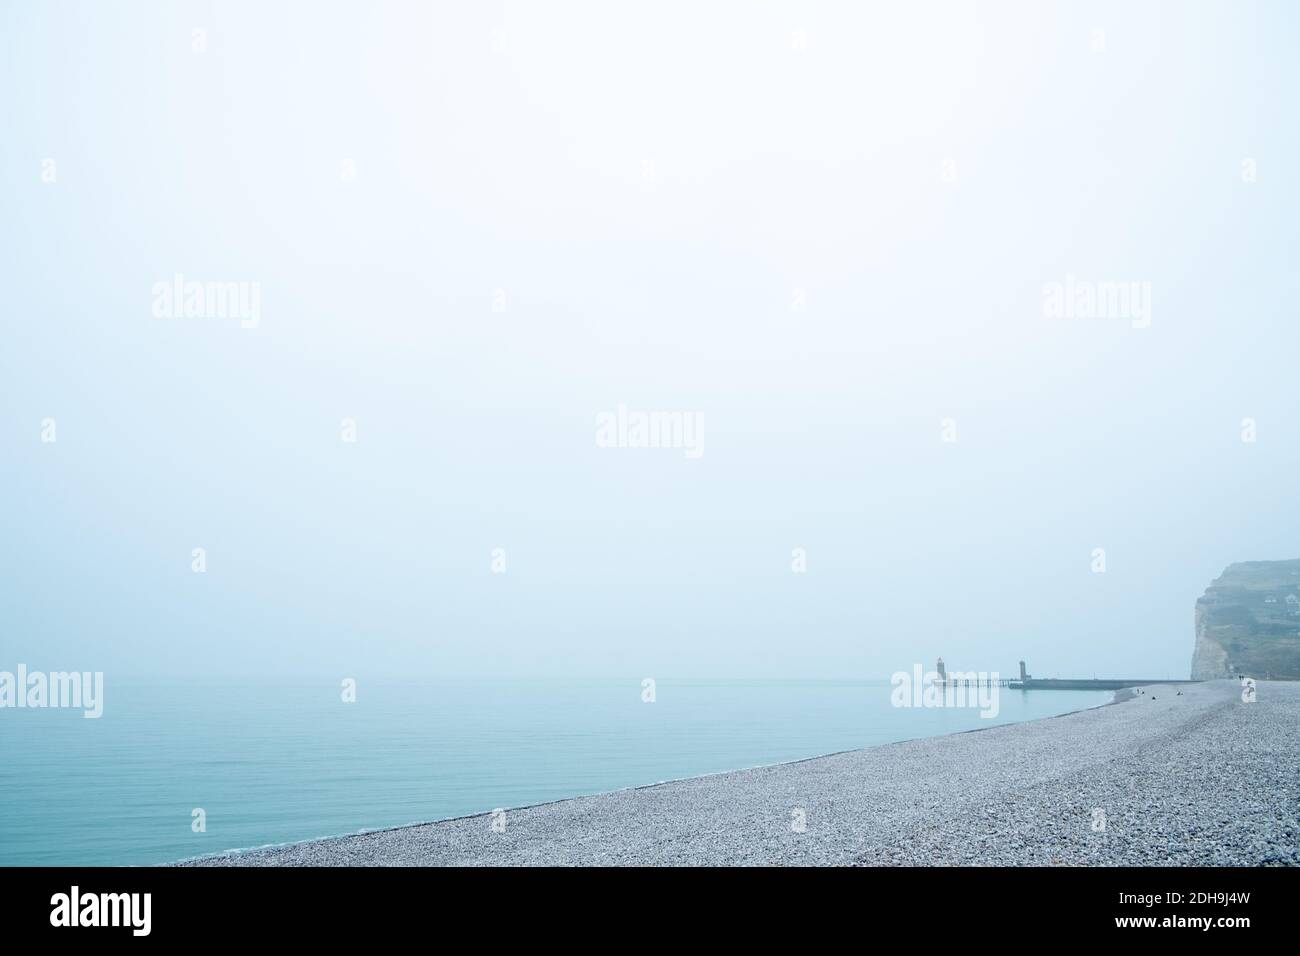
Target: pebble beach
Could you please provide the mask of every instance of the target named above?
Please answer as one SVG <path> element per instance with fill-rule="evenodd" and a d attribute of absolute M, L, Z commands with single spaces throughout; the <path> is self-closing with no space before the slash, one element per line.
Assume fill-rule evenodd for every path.
<path fill-rule="evenodd" d="M 1052 718 L 939 737 L 924 738 L 765 767 L 731 772 L 437 822 L 187 860 L 180 865 L 413 866 L 984 865 L 988 866 L 1195 865 L 1300 865 L 1300 682 L 1258 682 L 1255 702 L 1244 703 L 1238 682 L 1222 680 L 1178 687 L 1158 684 L 1116 694 L 1116 703 Z"/>

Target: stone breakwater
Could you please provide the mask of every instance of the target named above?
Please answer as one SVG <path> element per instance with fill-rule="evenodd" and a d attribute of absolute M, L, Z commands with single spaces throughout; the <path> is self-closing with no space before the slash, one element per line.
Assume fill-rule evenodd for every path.
<path fill-rule="evenodd" d="M 1300 865 L 1300 683 L 1258 682 L 1256 702 L 1244 704 L 1238 683 L 1224 680 L 1177 688 L 1154 685 L 1133 696 L 1121 690 L 1117 704 L 1057 717 L 948 736 L 920 739 L 757 769 L 737 771 L 465 818 L 187 861 L 184 865 L 1142 865 Z"/>

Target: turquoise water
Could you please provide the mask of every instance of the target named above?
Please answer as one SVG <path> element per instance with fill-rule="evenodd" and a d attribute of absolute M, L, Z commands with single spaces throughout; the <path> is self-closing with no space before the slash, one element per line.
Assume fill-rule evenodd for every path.
<path fill-rule="evenodd" d="M 1001 691 L 999 716 L 983 720 L 974 709 L 895 709 L 884 681 L 657 681 L 655 703 L 643 703 L 640 679 L 619 681 L 360 683 L 355 703 L 342 704 L 338 685 L 280 686 L 106 684 L 104 717 L 90 721 L 69 710 L 0 710 L 0 864 L 151 864 L 214 852 L 404 824 L 527 804 L 1063 713 L 1105 703 L 1109 692 Z M 206 811 L 206 833 L 191 832 L 192 810 Z"/>

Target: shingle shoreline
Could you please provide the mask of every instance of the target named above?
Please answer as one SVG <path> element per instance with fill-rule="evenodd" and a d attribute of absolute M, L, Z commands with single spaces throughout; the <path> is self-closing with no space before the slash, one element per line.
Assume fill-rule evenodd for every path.
<path fill-rule="evenodd" d="M 1259 682 L 1255 703 L 1243 703 L 1239 685 L 1228 680 L 1178 688 L 1153 685 L 1133 700 L 1056 717 L 940 737 L 923 738 L 760 768 L 723 773 L 507 811 L 504 832 L 495 831 L 487 814 L 187 861 L 180 865 L 1123 865 L 1300 865 L 1300 683 Z"/>

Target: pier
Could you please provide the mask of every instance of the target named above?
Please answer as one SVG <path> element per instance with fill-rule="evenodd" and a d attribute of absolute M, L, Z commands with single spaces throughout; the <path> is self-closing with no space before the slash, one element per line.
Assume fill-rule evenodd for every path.
<path fill-rule="evenodd" d="M 1200 681 L 1164 679 L 1105 679 L 1095 678 L 1089 679 L 1067 678 L 1034 678 L 1026 672 L 1026 664 L 1022 659 L 1019 663 L 1019 678 L 1008 681 L 1005 685 L 1009 689 L 1032 690 L 1115 690 L 1153 685 L 1175 685 L 1199 683 Z"/>
<path fill-rule="evenodd" d="M 1172 685 L 1195 684 L 1201 682 L 1190 680 L 1155 679 L 1148 680 L 1134 679 L 1051 679 L 1032 678 L 1024 680 L 1011 680 L 1005 685 L 1010 689 L 1033 690 L 1114 690 L 1135 687 L 1162 685 Z"/>
<path fill-rule="evenodd" d="M 1143 686 L 1195 684 L 1200 682 L 1193 680 L 1157 679 L 1073 678 L 1035 678 L 1028 674 L 1024 660 L 1019 662 L 1019 678 L 994 676 L 987 674 L 966 674 L 959 672 L 947 673 L 943 658 L 938 658 L 933 683 L 937 687 L 977 688 L 994 686 L 1015 690 L 1078 690 L 1091 691 L 1114 690 Z"/>
<path fill-rule="evenodd" d="M 949 673 L 946 668 L 943 660 L 940 656 L 937 660 L 932 685 L 939 687 L 971 688 L 988 687 L 1011 687 L 1012 679 L 998 676 L 997 672 L 971 672 L 965 673 L 957 671 Z M 920 672 L 918 667 L 918 682 Z"/>

